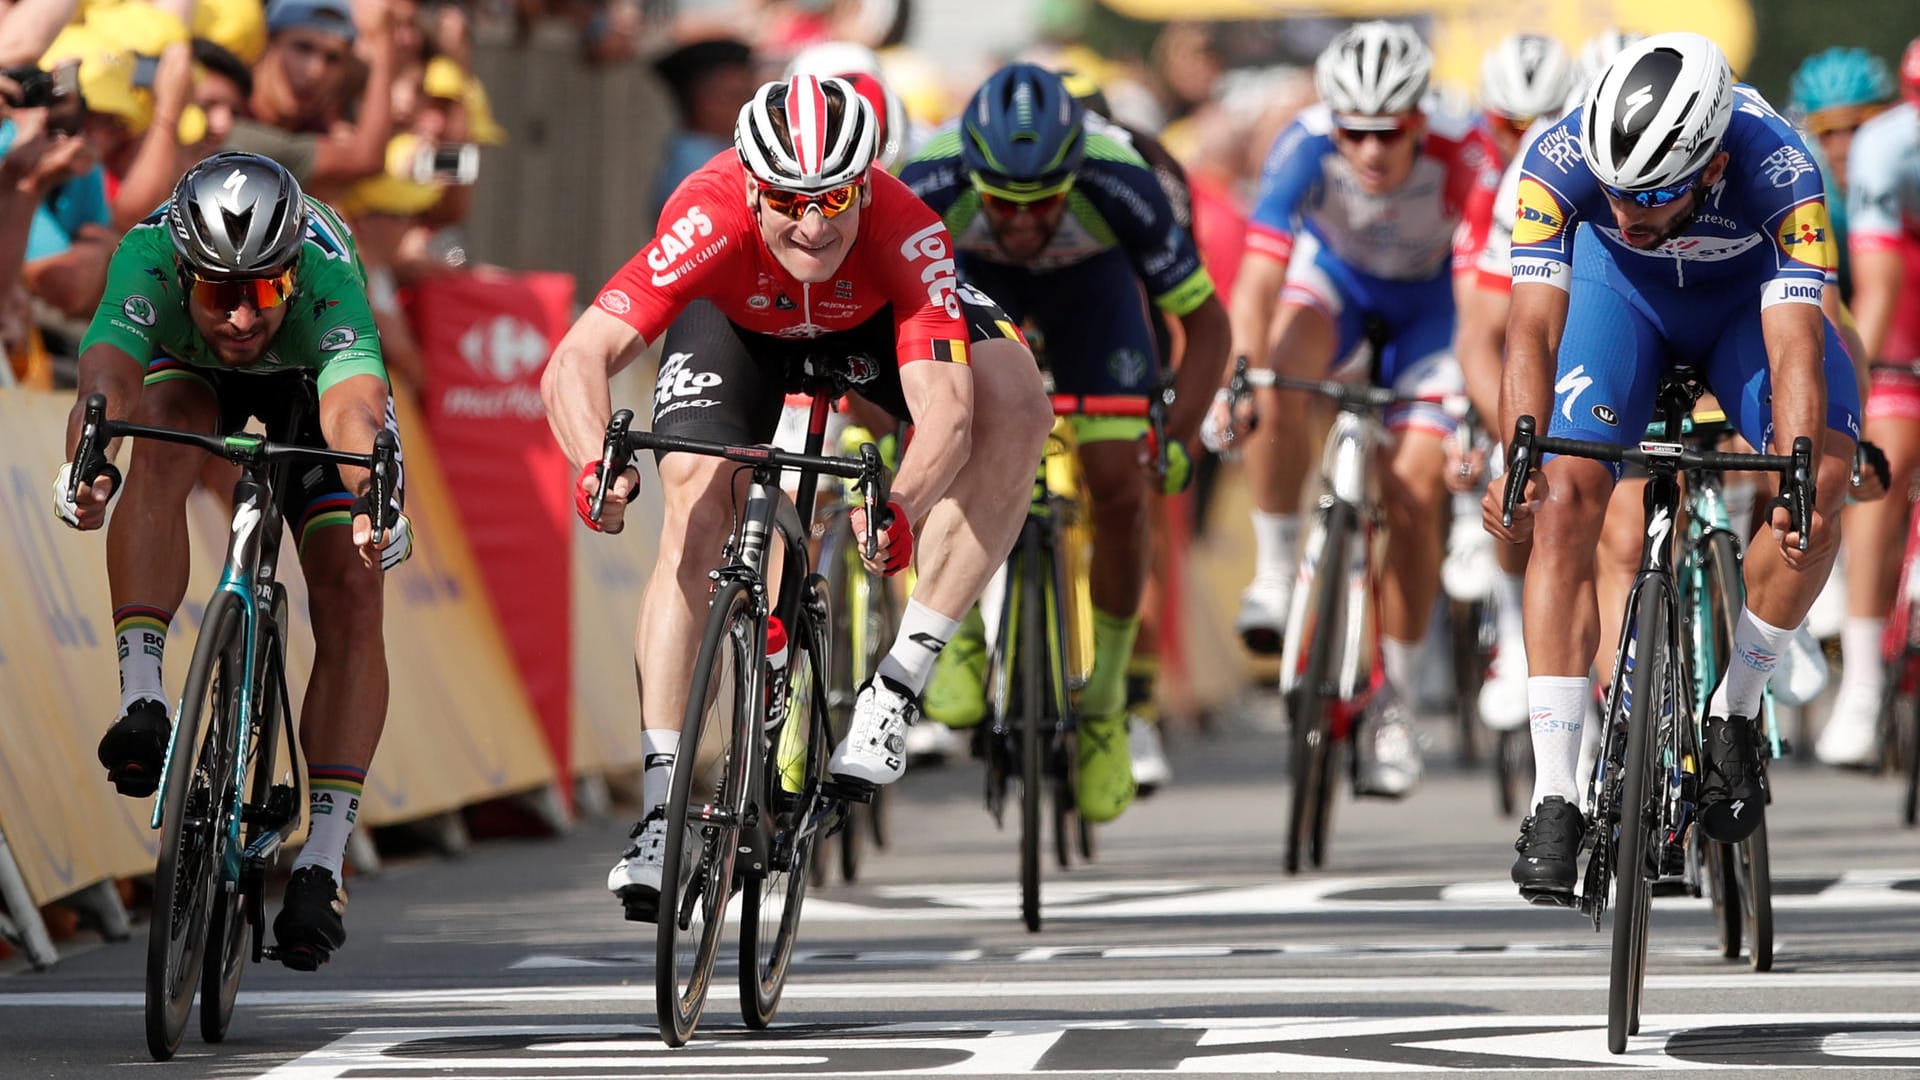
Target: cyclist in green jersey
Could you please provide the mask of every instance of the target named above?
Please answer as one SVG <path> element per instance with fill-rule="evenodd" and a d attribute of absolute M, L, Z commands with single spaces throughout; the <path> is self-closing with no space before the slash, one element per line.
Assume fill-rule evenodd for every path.
<path fill-rule="evenodd" d="M 361 264 L 347 228 L 324 204 L 306 197 L 284 167 L 259 155 L 225 152 L 190 168 L 167 203 L 122 238 L 110 264 L 107 288 L 81 346 L 78 393 L 65 444 L 77 445 L 84 400 L 104 393 L 109 419 L 219 433 L 239 431 L 252 416 L 265 422 L 269 439 L 368 454 L 380 429 L 395 427 L 388 385 Z M 410 553 L 407 518 L 385 531 L 374 527 L 367 470 L 326 466 L 296 471 L 279 496 L 283 518 L 293 528 L 309 592 L 316 653 L 299 726 L 309 771 L 311 833 L 295 863 L 275 932 L 281 960 L 289 967 L 312 971 L 345 941 L 341 864 L 386 712 L 388 679 L 382 632 L 382 575 Z M 121 794 L 146 798 L 157 788 L 171 729 L 160 672 L 168 625 L 185 595 L 190 555 L 184 507 L 207 459 L 204 450 L 141 439 L 132 450 L 126 493 L 108 531 L 108 574 L 115 615 L 122 693 L 121 712 L 100 743 L 99 757 Z M 56 513 L 71 527 L 98 530 L 123 486 L 119 471 L 109 463 L 68 498 L 69 462 L 54 482 Z"/>

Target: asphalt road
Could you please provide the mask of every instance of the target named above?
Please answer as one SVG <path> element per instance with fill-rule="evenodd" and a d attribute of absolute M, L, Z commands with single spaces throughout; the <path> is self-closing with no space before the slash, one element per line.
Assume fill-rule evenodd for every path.
<path fill-rule="evenodd" d="M 971 763 L 909 775 L 892 807 L 890 850 L 870 860 L 860 883 L 812 893 L 797 963 L 773 1030 L 750 1034 L 740 1021 L 729 956 L 693 1045 L 668 1051 L 655 1035 L 650 928 L 626 923 L 601 883 L 625 838 L 626 821 L 592 823 L 559 840 L 485 843 L 459 859 L 417 858 L 352 883 L 349 946 L 317 975 L 258 965 L 247 973 L 230 1040 L 205 1046 L 194 1028 L 175 1063 L 148 1063 L 140 1021 L 144 925 L 128 943 L 71 945 L 54 972 L 0 969 L 0 1078 L 174 1076 L 321 1078 L 879 1075 L 920 1071 L 975 1076 L 1198 1072 L 1247 1075 L 1525 1073 L 1544 1077 L 1649 1070 L 1745 1075 L 1829 1066 L 1837 1076 L 1913 1076 L 1920 1067 L 1920 836 L 1897 827 L 1894 784 L 1807 767 L 1779 769 L 1772 812 L 1777 934 L 1775 971 L 1761 975 L 1719 957 L 1705 900 L 1656 900 L 1644 1027 L 1623 1058 L 1605 1052 L 1607 936 L 1571 913 L 1523 906 L 1506 881 L 1515 823 L 1497 816 L 1487 775 L 1455 768 L 1449 731 L 1434 724 L 1429 782 L 1405 804 L 1341 802 L 1328 868 L 1289 880 L 1278 865 L 1286 792 L 1280 736 L 1252 721 L 1175 747 L 1176 784 L 1100 832 L 1097 863 L 1049 875 L 1044 930 L 1031 935 L 1019 924 L 1014 833 L 997 831 L 979 801 L 979 773 Z"/>

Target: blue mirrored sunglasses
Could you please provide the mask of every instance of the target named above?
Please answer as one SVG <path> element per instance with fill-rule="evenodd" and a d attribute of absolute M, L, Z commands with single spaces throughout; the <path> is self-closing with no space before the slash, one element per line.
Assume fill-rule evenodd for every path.
<path fill-rule="evenodd" d="M 1629 191 L 1602 184 L 1603 190 L 1610 196 L 1618 200 L 1630 202 L 1644 208 L 1658 208 L 1668 205 L 1691 191 L 1699 181 L 1701 175 L 1697 172 L 1694 176 L 1669 186 L 1645 190 Z"/>

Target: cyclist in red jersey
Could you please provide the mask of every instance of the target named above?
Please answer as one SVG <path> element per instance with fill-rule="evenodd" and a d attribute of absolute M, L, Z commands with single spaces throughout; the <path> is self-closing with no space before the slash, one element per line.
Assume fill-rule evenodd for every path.
<path fill-rule="evenodd" d="M 841 79 L 801 76 L 764 85 L 739 114 L 735 152 L 716 156 L 668 198 L 657 236 L 610 280 L 557 346 L 541 387 L 554 433 L 580 471 L 573 488 L 579 507 L 599 488 L 598 461 L 611 408 L 608 378 L 664 334 L 653 412 L 654 431 L 746 444 L 771 440 L 782 405 L 808 357 L 847 361 L 855 390 L 917 428 L 892 487 L 891 518 L 872 566 L 890 574 L 907 566 L 922 535 L 918 583 L 891 651 L 856 699 L 851 729 L 828 763 L 837 776 L 883 785 L 905 772 L 904 737 L 936 657 L 1016 539 L 1052 416 L 1033 357 L 1005 315 L 984 295 L 957 285 L 951 239 L 937 216 L 874 162 L 877 122 L 870 105 Z M 707 573 L 731 526 L 735 467 L 717 459 L 678 453 L 658 460 L 666 510 L 658 556 L 643 601 L 635 648 L 641 679 L 645 814 L 608 882 L 632 920 L 652 921 L 664 862 L 664 806 L 709 588 Z M 603 527 L 617 532 L 639 476 L 631 469 L 612 481 Z"/>

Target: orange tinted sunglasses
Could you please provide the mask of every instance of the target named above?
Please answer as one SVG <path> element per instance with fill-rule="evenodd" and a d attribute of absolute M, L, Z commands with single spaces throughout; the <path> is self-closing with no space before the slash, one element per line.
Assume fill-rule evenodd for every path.
<path fill-rule="evenodd" d="M 771 186 L 761 183 L 759 188 L 764 205 L 791 220 L 800 221 L 809 208 L 817 208 L 824 218 L 832 219 L 854 207 L 864 186 L 864 181 L 855 181 L 815 194 L 808 194 Z"/>
<path fill-rule="evenodd" d="M 231 312 L 245 305 L 260 311 L 278 307 L 293 294 L 295 269 L 290 266 L 279 274 L 263 278 L 209 279 L 203 278 L 189 270 L 185 274 L 193 301 L 209 311 Z"/>

